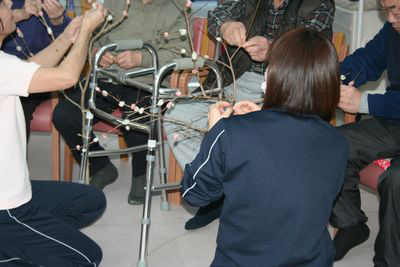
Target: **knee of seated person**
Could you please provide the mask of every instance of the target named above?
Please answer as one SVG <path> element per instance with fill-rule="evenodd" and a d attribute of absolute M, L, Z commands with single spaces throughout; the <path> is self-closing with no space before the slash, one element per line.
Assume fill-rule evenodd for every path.
<path fill-rule="evenodd" d="M 52 121 L 54 125 L 58 128 L 64 126 L 68 124 L 68 121 L 73 121 L 72 118 L 74 117 L 74 113 L 72 113 L 71 105 L 73 105 L 67 100 L 62 99 L 59 103 L 58 103 L 53 112 Z"/>

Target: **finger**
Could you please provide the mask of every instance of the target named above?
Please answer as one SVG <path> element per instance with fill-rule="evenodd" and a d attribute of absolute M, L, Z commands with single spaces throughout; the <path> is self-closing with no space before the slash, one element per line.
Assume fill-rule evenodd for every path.
<path fill-rule="evenodd" d="M 254 37 L 250 39 L 243 44 L 243 48 L 248 48 L 253 46 L 258 45 L 258 42 L 257 41 Z"/>
<path fill-rule="evenodd" d="M 246 41 L 246 30 L 244 26 L 245 25 L 241 25 L 240 29 L 239 27 L 240 37 L 240 46 L 242 46 Z"/>
<path fill-rule="evenodd" d="M 117 58 L 116 61 L 117 64 L 121 66 L 125 64 L 126 62 L 125 58 Z"/>
<path fill-rule="evenodd" d="M 231 115 L 233 110 L 232 107 L 230 107 L 226 108 L 226 109 L 222 114 L 222 116 L 226 118 L 230 116 Z"/>
<path fill-rule="evenodd" d="M 57 8 L 57 4 L 56 6 L 55 3 L 50 0 L 46 0 L 44 1 L 44 5 L 45 5 L 51 9 L 55 9 Z"/>
<path fill-rule="evenodd" d="M 215 108 L 216 104 L 213 104 L 209 106 L 209 112 L 210 112 Z"/>
<path fill-rule="evenodd" d="M 106 56 L 103 56 L 101 60 L 102 63 L 105 64 L 109 65 L 113 63 L 115 61 L 111 58 Z"/>
<path fill-rule="evenodd" d="M 231 106 L 232 105 L 228 102 L 224 101 L 218 101 L 215 105 L 217 109 L 218 109 L 221 114 L 225 111 L 226 108 Z"/>
<path fill-rule="evenodd" d="M 126 58 L 127 52 L 129 51 L 126 51 L 122 52 L 118 54 L 117 53 L 116 60 L 120 60 L 121 59 Z"/>
<path fill-rule="evenodd" d="M 239 46 L 240 46 L 244 43 L 240 40 L 242 40 L 241 33 L 239 28 L 235 28 L 233 33 L 234 45 Z"/>
<path fill-rule="evenodd" d="M 348 85 L 351 86 L 355 85 L 354 84 L 354 81 L 350 81 Z"/>
<path fill-rule="evenodd" d="M 249 46 L 245 48 L 244 46 L 244 48 L 246 52 L 250 54 L 253 53 L 253 54 L 258 52 L 260 50 L 258 46 L 254 45 L 253 46 Z"/>
<path fill-rule="evenodd" d="M 51 14 L 51 9 L 48 5 L 47 3 L 44 3 L 42 7 L 47 14 L 49 15 L 50 12 Z"/>
<path fill-rule="evenodd" d="M 103 57 L 104 60 L 110 64 L 114 62 L 116 60 L 115 57 L 110 54 L 105 54 Z"/>
<path fill-rule="evenodd" d="M 219 101 L 215 104 L 219 106 L 227 107 L 231 105 L 229 102 L 225 101 Z"/>
<path fill-rule="evenodd" d="M 44 0 L 53 6 L 57 8 L 62 7 L 63 7 L 61 3 L 57 0 Z"/>
<path fill-rule="evenodd" d="M 110 64 L 102 60 L 101 60 L 99 64 L 100 64 L 100 66 L 104 68 L 105 67 L 109 67 L 110 65 Z"/>
<path fill-rule="evenodd" d="M 239 106 L 240 107 L 242 105 L 247 105 L 245 104 L 249 105 L 248 104 L 253 102 L 246 100 L 241 101 L 237 102 L 234 106 Z"/>

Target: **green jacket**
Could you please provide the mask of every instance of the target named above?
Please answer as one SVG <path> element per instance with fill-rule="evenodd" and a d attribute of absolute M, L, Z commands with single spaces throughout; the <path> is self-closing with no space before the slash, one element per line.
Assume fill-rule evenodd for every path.
<path fill-rule="evenodd" d="M 179 36 L 179 29 L 186 28 L 185 19 L 183 13 L 184 0 L 173 1 L 169 0 L 154 0 L 151 4 L 143 5 L 141 0 L 131 1 L 131 6 L 128 14 L 128 18 L 118 27 L 99 39 L 97 46 L 102 46 L 117 40 L 140 39 L 147 43 L 151 44 L 156 50 L 158 54 L 160 67 L 174 59 L 182 57 L 180 50 L 185 48 L 189 56 L 190 50 L 187 38 L 170 38 L 167 42 L 164 37 L 164 32 L 173 33 L 174 37 Z M 104 5 L 107 9 L 111 10 L 116 17 L 119 18 L 126 6 L 126 1 L 118 0 L 105 0 Z M 141 67 L 151 67 L 151 57 L 148 52 L 144 52 Z M 174 2 L 182 2 L 181 6 L 177 6 Z M 114 65 L 113 65 L 114 68 L 125 71 Z M 148 78 L 146 82 L 152 82 Z"/>

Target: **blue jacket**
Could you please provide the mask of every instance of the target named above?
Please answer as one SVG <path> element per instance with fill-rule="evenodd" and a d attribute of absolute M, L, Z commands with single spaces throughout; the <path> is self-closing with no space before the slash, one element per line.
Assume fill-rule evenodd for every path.
<path fill-rule="evenodd" d="M 9 54 L 15 55 L 20 58 L 25 59 L 27 58 L 22 51 L 17 51 L 16 46 L 12 38 L 13 37 L 25 53 L 29 55 L 28 49 L 25 47 L 28 46 L 30 51 L 34 54 L 38 53 L 43 49 L 47 47 L 52 41 L 50 36 L 47 31 L 46 27 L 42 24 L 38 18 L 32 15 L 29 19 L 19 22 L 17 26 L 21 30 L 24 35 L 25 45 L 22 39 L 18 37 L 17 33 L 15 32 L 4 40 L 2 48 L 3 51 Z M 46 13 L 44 15 L 46 20 L 48 24 L 52 29 L 53 33 L 55 37 L 59 36 L 64 30 L 70 21 L 69 16 L 68 18 L 65 14 L 63 23 L 56 25 L 52 25 Z M 19 9 L 23 7 L 25 0 L 13 0 L 13 9 Z"/>
<path fill-rule="evenodd" d="M 332 205 L 343 183 L 348 152 L 347 141 L 341 132 L 316 116 L 293 116 L 278 110 L 265 110 L 221 120 L 210 130 L 203 140 L 200 150 L 194 161 L 186 166 L 182 184 L 182 191 L 185 200 L 195 206 L 204 206 L 225 194 L 217 241 L 217 249 L 212 266 L 272 267 L 277 266 L 309 266 L 321 267 L 332 266 L 335 252 L 327 228 Z"/>
<path fill-rule="evenodd" d="M 393 28 L 391 24 L 387 22 L 375 37 L 364 46 L 366 47 L 357 49 L 354 53 L 346 58 L 341 64 L 341 73 L 347 77 L 345 84 L 356 78 L 354 86 L 358 87 L 370 81 L 375 81 L 382 75 L 383 71 L 387 69 L 388 73 L 388 79 L 390 84 L 386 89 L 386 94 L 368 94 L 368 101 L 369 114 L 374 116 L 392 119 L 400 119 L 400 65 L 399 61 L 400 57 L 400 34 Z"/>

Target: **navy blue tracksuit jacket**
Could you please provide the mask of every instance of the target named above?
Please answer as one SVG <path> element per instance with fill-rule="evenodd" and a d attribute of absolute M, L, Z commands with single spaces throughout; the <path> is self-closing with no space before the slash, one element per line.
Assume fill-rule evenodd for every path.
<path fill-rule="evenodd" d="M 251 267 L 266 266 L 311 266 L 320 267 L 333 266 L 334 250 L 327 226 L 334 199 L 340 190 L 344 179 L 348 151 L 347 142 L 341 132 L 316 116 L 294 116 L 279 110 L 265 110 L 220 120 L 204 138 L 200 151 L 194 161 L 186 166 L 182 186 L 182 192 L 186 201 L 195 206 L 204 206 L 225 194 L 217 240 L 217 250 L 211 266 L 247 266 Z"/>

